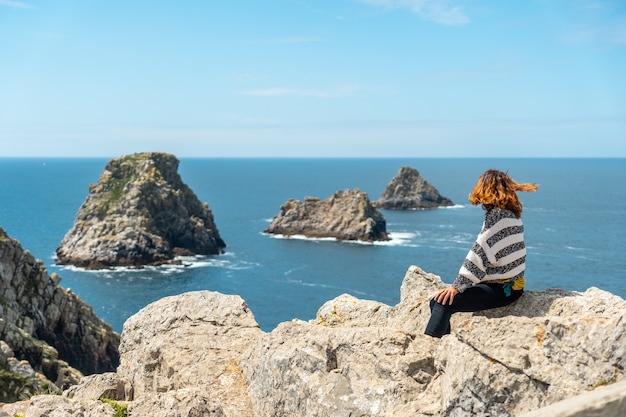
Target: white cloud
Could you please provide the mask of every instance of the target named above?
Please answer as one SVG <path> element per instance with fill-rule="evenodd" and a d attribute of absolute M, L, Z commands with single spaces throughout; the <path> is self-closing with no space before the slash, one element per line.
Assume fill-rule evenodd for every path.
<path fill-rule="evenodd" d="M 353 84 L 347 84 L 345 85 L 341 85 L 330 89 L 324 90 L 302 89 L 296 88 L 280 87 L 261 89 L 243 91 L 242 94 L 254 96 L 301 96 L 308 97 L 331 98 L 343 97 L 351 94 L 361 89 L 360 86 Z"/>
<path fill-rule="evenodd" d="M 456 26 L 465 24 L 469 22 L 469 18 L 463 12 L 462 7 L 450 5 L 451 0 L 356 0 L 358 1 L 376 6 L 392 9 L 407 9 L 425 19 L 433 21 L 445 25 Z"/>
<path fill-rule="evenodd" d="M 29 9 L 33 9 L 34 7 L 26 3 L 20 1 L 4 0 L 0 0 L 0 6 L 3 6 L 15 8 Z"/>

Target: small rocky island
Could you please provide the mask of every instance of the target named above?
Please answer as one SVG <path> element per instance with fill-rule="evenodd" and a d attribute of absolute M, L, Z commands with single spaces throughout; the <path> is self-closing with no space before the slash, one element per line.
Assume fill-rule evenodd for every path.
<path fill-rule="evenodd" d="M 195 194 L 181 179 L 178 173 L 179 161 L 174 155 L 154 152 L 128 155 L 110 160 L 101 175 L 97 184 L 90 185 L 89 194 L 77 213 L 73 226 L 65 236 L 56 252 L 57 263 L 61 265 L 72 265 L 89 269 L 103 269 L 117 266 L 138 267 L 175 262 L 177 256 L 221 254 L 225 245 L 215 224 L 213 215 L 207 203 L 202 204 Z"/>
<path fill-rule="evenodd" d="M 316 197 L 305 197 L 304 202 L 293 199 L 286 201 L 280 208 L 279 214 L 273 218 L 271 223 L 264 233 L 277 234 L 288 236 L 300 235 L 310 238 L 332 238 L 345 241 L 362 241 L 369 242 L 390 240 L 386 230 L 386 221 L 383 216 L 370 201 L 367 194 L 358 189 L 335 192 L 332 196 L 323 201 Z"/>
<path fill-rule="evenodd" d="M 425 209 L 446 206 L 451 206 L 455 204 L 449 199 L 440 195 L 437 189 L 422 177 L 416 169 L 409 167 L 403 166 L 387 186 L 380 198 L 376 203 L 377 208 L 405 210 L 408 209 Z"/>

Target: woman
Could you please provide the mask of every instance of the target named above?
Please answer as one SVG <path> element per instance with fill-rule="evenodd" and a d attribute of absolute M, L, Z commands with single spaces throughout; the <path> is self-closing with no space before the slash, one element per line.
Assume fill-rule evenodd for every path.
<path fill-rule="evenodd" d="M 469 201 L 474 205 L 481 204 L 486 213 L 482 229 L 476 241 L 466 257 L 457 277 L 453 284 L 438 292 L 430 302 L 431 316 L 424 334 L 439 338 L 450 333 L 450 316 L 456 312 L 470 312 L 505 306 L 517 300 L 523 294 L 526 251 L 523 234 L 523 225 L 521 219 L 522 205 L 516 193 L 518 191 L 535 192 L 538 188 L 537 184 L 517 183 L 506 173 L 496 170 L 488 170 L 481 175 L 469 196 Z"/>

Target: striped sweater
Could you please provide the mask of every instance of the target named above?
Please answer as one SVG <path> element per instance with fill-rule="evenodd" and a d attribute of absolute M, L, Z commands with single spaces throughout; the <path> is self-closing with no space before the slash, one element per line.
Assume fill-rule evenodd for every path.
<path fill-rule="evenodd" d="M 474 284 L 491 281 L 500 281 L 520 278 L 524 276 L 526 252 L 524 241 L 522 219 L 516 218 L 512 211 L 493 208 L 486 213 L 482 229 L 478 236 L 476 241 L 467 255 L 452 286 L 461 292 Z"/>

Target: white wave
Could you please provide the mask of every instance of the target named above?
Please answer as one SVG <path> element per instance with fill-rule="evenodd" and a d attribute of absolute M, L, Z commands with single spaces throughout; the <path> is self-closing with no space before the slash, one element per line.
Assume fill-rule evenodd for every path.
<path fill-rule="evenodd" d="M 302 235 L 288 235 L 290 236 L 279 234 L 264 234 L 274 239 L 282 239 L 289 240 L 289 239 L 310 241 L 315 242 L 320 242 L 329 241 L 349 244 L 364 245 L 387 246 L 397 246 L 418 247 L 419 245 L 409 243 L 413 240 L 421 235 L 419 232 L 388 232 L 388 236 L 391 239 L 387 241 L 376 241 L 372 242 L 357 240 L 342 240 L 332 237 L 309 237 Z"/>
<path fill-rule="evenodd" d="M 325 284 L 318 283 L 306 282 L 299 280 L 289 280 L 288 283 L 293 284 L 309 287 L 324 288 L 328 289 L 329 288 L 334 289 L 338 288 L 336 287 Z"/>
<path fill-rule="evenodd" d="M 234 261 L 227 258 L 232 258 L 233 254 L 231 252 L 214 257 L 205 255 L 180 256 L 173 259 L 179 263 L 164 264 L 155 266 L 151 265 L 144 266 L 140 268 L 134 267 L 118 266 L 105 269 L 88 269 L 71 265 L 59 265 L 55 264 L 54 266 L 62 269 L 77 272 L 97 274 L 98 275 L 111 276 L 120 273 L 144 273 L 148 271 L 166 275 L 181 273 L 188 269 L 212 267 L 234 270 L 240 270 L 253 268 L 259 265 L 247 262 Z"/>
<path fill-rule="evenodd" d="M 284 273 L 285 276 L 289 275 L 300 270 L 302 270 L 306 268 L 305 266 L 300 266 L 302 267 L 294 268 L 293 268 L 289 270 Z"/>
<path fill-rule="evenodd" d="M 572 251 L 590 251 L 591 249 L 581 247 L 577 247 L 569 246 L 566 245 L 565 248 Z"/>
<path fill-rule="evenodd" d="M 282 239 L 289 240 L 289 239 L 310 241 L 315 242 L 322 242 L 329 241 L 348 244 L 361 245 L 390 246 L 407 246 L 412 247 L 417 246 L 409 244 L 410 241 L 418 235 L 414 233 L 388 233 L 388 235 L 391 239 L 387 241 L 377 241 L 371 242 L 359 240 L 342 240 L 332 237 L 309 237 L 302 235 L 292 235 L 288 236 L 279 234 L 269 234 L 270 238 L 277 239 Z"/>
<path fill-rule="evenodd" d="M 461 209 L 466 207 L 465 205 L 455 204 L 451 206 L 442 206 L 423 208 L 424 207 L 413 208 L 409 208 L 403 210 L 410 211 L 425 211 L 441 209 Z"/>
<path fill-rule="evenodd" d="M 289 235 L 277 234 L 261 233 L 267 235 L 271 238 L 276 239 L 284 239 L 288 240 L 290 239 L 297 240 L 320 241 L 339 241 L 335 238 L 331 237 L 308 237 L 304 235 Z"/>
<path fill-rule="evenodd" d="M 389 232 L 388 236 L 392 240 L 386 241 L 378 241 L 374 242 L 374 245 L 381 246 L 397 246 L 415 247 L 419 246 L 415 244 L 411 244 L 411 241 L 420 236 L 419 232 Z"/>
<path fill-rule="evenodd" d="M 474 243 L 475 237 L 474 235 L 466 234 L 458 234 L 444 239 L 438 239 L 438 241 L 443 242 L 459 244 L 464 245 L 470 245 Z"/>

